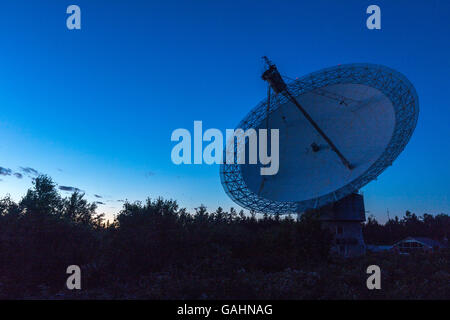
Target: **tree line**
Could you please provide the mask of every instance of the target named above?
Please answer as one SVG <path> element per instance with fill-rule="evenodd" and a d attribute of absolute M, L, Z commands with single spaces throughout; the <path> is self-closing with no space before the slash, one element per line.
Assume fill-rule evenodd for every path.
<path fill-rule="evenodd" d="M 373 215 L 369 216 L 366 222 L 363 226 L 363 233 L 366 244 L 391 245 L 398 241 L 411 236 L 422 237 L 426 237 L 443 242 L 447 242 L 450 237 L 450 215 L 442 213 L 433 215 L 425 213 L 421 217 L 407 210 L 405 214 L 402 218 L 395 216 L 394 218 L 390 219 L 384 224 L 380 224 Z"/>
<path fill-rule="evenodd" d="M 225 275 L 240 269 L 274 271 L 296 266 L 309 262 L 323 261 L 327 259 L 332 236 L 320 227 L 320 223 L 311 216 L 305 215 L 298 221 L 278 216 L 265 216 L 258 220 L 254 214 L 246 215 L 233 209 L 227 212 L 221 208 L 209 213 L 206 207 L 201 206 L 192 213 L 178 206 L 176 201 L 159 198 L 142 202 L 125 202 L 112 223 L 105 222 L 104 215 L 96 213 L 96 205 L 87 201 L 82 193 L 76 191 L 68 197 L 62 198 L 50 177 L 43 175 L 34 179 L 33 186 L 17 204 L 8 196 L 0 200 L 0 293 L 2 288 L 13 296 L 31 292 L 43 285 L 49 290 L 60 290 L 66 278 L 65 269 L 70 265 L 79 265 L 83 271 L 83 283 L 92 288 L 103 286 L 112 279 L 131 279 L 141 275 L 172 270 L 188 274 L 202 272 L 212 275 Z"/>
<path fill-rule="evenodd" d="M 231 208 L 228 212 L 220 208 L 211 213 L 202 205 L 190 213 L 178 205 L 176 201 L 159 198 L 142 202 L 125 202 L 113 222 L 105 221 L 104 215 L 96 213 L 97 205 L 87 201 L 83 193 L 76 191 L 67 197 L 62 197 L 50 177 L 42 175 L 33 180 L 33 185 L 19 202 L 14 202 L 8 195 L 0 200 L 0 298 L 51 297 L 64 291 L 67 275 L 65 271 L 69 265 L 79 265 L 82 271 L 82 286 L 95 297 L 168 297 L 199 298 L 206 292 L 214 297 L 286 297 L 317 281 L 321 277 L 314 271 L 329 265 L 331 258 L 329 254 L 332 243 L 332 236 L 312 214 L 303 214 L 298 221 L 289 216 L 285 217 L 264 215 L 260 218 Z M 449 215 L 425 215 L 420 217 L 408 212 L 402 219 L 395 218 L 382 225 L 371 216 L 362 229 L 368 243 L 388 243 L 412 235 L 449 237 Z M 295 286 L 283 278 L 289 269 L 288 276 L 306 280 Z M 324 285 L 320 294 L 331 294 L 329 285 Z M 276 282 L 272 288 L 264 281 Z"/>

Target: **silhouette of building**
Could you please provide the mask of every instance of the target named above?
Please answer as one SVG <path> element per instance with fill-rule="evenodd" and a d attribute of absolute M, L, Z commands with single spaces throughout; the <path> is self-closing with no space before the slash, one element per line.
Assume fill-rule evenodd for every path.
<path fill-rule="evenodd" d="M 441 249 L 446 247 L 446 245 L 436 240 L 424 237 L 409 237 L 397 242 L 392 246 L 392 250 L 403 254 L 407 254 L 419 251 L 432 252 L 437 251 Z"/>

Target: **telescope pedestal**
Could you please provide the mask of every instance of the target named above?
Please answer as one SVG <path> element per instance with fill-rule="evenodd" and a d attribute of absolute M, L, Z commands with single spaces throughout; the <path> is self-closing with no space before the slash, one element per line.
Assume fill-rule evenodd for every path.
<path fill-rule="evenodd" d="M 318 209 L 319 218 L 322 222 L 322 226 L 329 229 L 334 236 L 332 248 L 332 252 L 345 257 L 359 256 L 365 254 L 365 245 L 362 233 L 362 224 L 365 220 L 365 212 L 363 196 L 356 193 L 354 193 L 330 205 Z"/>

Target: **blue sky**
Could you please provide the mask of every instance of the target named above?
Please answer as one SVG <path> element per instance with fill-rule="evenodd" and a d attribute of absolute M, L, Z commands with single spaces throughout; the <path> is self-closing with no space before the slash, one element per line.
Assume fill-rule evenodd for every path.
<path fill-rule="evenodd" d="M 269 55 L 286 75 L 294 77 L 337 64 L 364 62 L 383 64 L 401 72 L 415 85 L 420 101 L 419 122 L 410 143 L 390 168 L 363 189 L 367 210 L 384 221 L 388 208 L 391 215 L 401 215 L 408 209 L 418 213 L 450 213 L 450 136 L 448 95 L 450 59 L 450 2 L 445 0 L 415 1 L 224 1 L 218 0 L 172 1 L 119 1 L 115 0 L 31 1 L 1 1 L 0 20 L 0 104 L 0 166 L 22 174 L 21 167 L 29 167 L 51 176 L 59 185 L 76 187 L 84 191 L 90 200 L 105 202 L 98 209 L 111 216 L 120 209 L 122 199 L 139 200 L 161 196 L 178 200 L 181 206 L 191 209 L 203 203 L 210 208 L 236 206 L 226 195 L 221 186 L 217 166 L 199 165 L 176 166 L 171 162 L 170 153 L 175 143 L 170 141 L 171 132 L 178 128 L 193 128 L 193 120 L 202 120 L 204 128 L 232 129 L 265 95 L 266 88 L 259 76 L 262 70 L 261 55 Z M 8 193 L 17 201 L 31 184 L 30 177 L 0 176 L 0 197 Z M 79 4 L 82 14 L 82 30 L 71 31 L 66 28 L 66 7 L 71 4 Z M 371 31 L 365 27 L 366 9 L 371 3 L 381 7 L 382 29 Z"/>

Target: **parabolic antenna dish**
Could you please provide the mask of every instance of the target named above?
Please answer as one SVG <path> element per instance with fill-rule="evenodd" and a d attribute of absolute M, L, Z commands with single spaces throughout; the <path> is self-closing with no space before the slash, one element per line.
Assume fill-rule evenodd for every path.
<path fill-rule="evenodd" d="M 220 170 L 222 185 L 229 196 L 238 204 L 250 210 L 274 214 L 297 213 L 327 205 L 355 192 L 375 178 L 393 162 L 409 141 L 417 122 L 419 109 L 416 91 L 406 77 L 394 70 L 381 65 L 365 64 L 351 64 L 336 66 L 315 72 L 287 83 L 287 89 L 329 138 L 351 164 L 351 170 L 344 165 L 336 153 L 293 103 L 283 94 L 272 95 L 268 108 L 266 99 L 262 101 L 236 126 L 244 130 L 251 128 L 258 129 L 279 129 L 279 171 L 274 175 L 260 175 L 261 164 L 222 164 Z"/>

